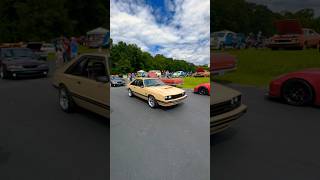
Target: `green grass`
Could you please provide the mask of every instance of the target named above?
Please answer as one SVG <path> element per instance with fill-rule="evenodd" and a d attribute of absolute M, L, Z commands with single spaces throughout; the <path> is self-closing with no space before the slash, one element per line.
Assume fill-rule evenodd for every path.
<path fill-rule="evenodd" d="M 198 78 L 192 77 L 185 77 L 187 78 L 183 78 L 184 82 L 184 84 L 183 85 L 179 85 L 178 87 L 186 89 L 192 89 L 196 86 L 202 83 L 206 83 L 210 82 L 209 79 L 209 77 L 196 77 Z"/>
<path fill-rule="evenodd" d="M 236 50 L 226 51 L 229 53 L 236 56 L 238 59 L 238 69 L 234 72 L 228 73 L 222 76 L 217 76 L 212 79 L 218 81 L 222 81 L 248 85 L 261 86 L 267 86 L 271 80 L 280 75 L 286 73 L 302 69 L 320 67 L 320 54 L 318 50 L 292 51 L 291 50 L 287 51 L 283 50 L 279 51 L 263 50 L 248 49 L 250 50 Z"/>

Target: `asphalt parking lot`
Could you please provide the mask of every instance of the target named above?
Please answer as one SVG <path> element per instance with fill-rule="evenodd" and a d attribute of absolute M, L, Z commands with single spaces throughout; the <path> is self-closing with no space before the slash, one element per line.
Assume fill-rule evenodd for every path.
<path fill-rule="evenodd" d="M 58 105 L 57 92 L 51 85 L 49 78 L 41 78 L 39 79 L 7 80 L 0 80 L 0 180 L 16 180 L 20 179 L 45 180 L 104 180 L 109 178 L 109 121 L 96 115 L 83 110 L 71 114 L 67 114 L 61 111 Z"/>
<path fill-rule="evenodd" d="M 276 101 L 272 101 L 264 98 L 265 90 L 252 87 L 247 87 L 236 85 L 232 85 L 232 87 L 242 92 L 244 96 L 244 102 L 249 108 L 247 114 L 240 119 L 234 126 L 226 131 L 211 138 L 211 179 L 218 179 L 231 180 L 235 179 L 256 180 L 274 180 L 281 179 L 300 180 L 305 179 L 312 180 L 316 180 L 320 179 L 320 146 L 319 141 L 320 133 L 319 129 L 320 125 L 320 109 L 317 107 L 293 107 Z"/>
<path fill-rule="evenodd" d="M 111 150 L 110 148 L 111 179 L 150 180 L 208 180 L 210 177 L 210 159 L 208 158 L 210 154 L 209 138 L 209 97 L 197 95 L 190 92 L 187 93 L 189 97 L 184 103 L 170 108 L 166 108 L 150 109 L 146 102 L 135 97 L 131 98 L 127 95 L 127 91 L 125 87 L 111 88 L 111 120 L 110 124 L 111 128 L 110 132 Z"/>

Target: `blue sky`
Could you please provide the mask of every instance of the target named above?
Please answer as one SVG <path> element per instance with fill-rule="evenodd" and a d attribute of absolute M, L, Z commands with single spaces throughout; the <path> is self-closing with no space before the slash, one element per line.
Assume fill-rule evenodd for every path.
<path fill-rule="evenodd" d="M 144 50 L 149 52 L 154 55 L 157 54 L 163 54 L 166 56 L 178 59 L 182 59 L 197 64 L 208 64 L 210 57 L 210 0 L 153 0 L 146 1 L 144 0 L 111 0 L 111 18 L 110 22 L 111 30 L 111 37 L 116 43 L 120 41 L 136 44 Z"/>

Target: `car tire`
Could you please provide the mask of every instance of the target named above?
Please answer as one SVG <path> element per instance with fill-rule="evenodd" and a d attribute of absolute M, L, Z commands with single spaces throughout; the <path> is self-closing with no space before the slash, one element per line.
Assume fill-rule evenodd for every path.
<path fill-rule="evenodd" d="M 8 76 L 6 71 L 4 67 L 5 66 L 1 66 L 0 71 L 0 79 L 7 79 Z"/>
<path fill-rule="evenodd" d="M 65 112 L 69 113 L 74 111 L 75 105 L 75 104 L 69 92 L 65 86 L 61 86 L 59 89 L 59 104 L 61 109 Z"/>
<path fill-rule="evenodd" d="M 296 106 L 304 106 L 312 104 L 314 99 L 314 90 L 312 86 L 307 82 L 305 80 L 299 79 L 292 79 L 287 81 L 283 84 L 282 91 L 282 97 L 286 103 Z"/>
<path fill-rule="evenodd" d="M 129 97 L 133 97 L 134 96 L 133 93 L 131 89 L 128 89 L 128 95 Z"/>
<path fill-rule="evenodd" d="M 201 87 L 199 90 L 199 94 L 202 95 L 208 95 L 208 91 L 205 87 Z"/>
<path fill-rule="evenodd" d="M 148 105 L 152 108 L 156 108 L 158 105 L 157 101 L 154 96 L 150 95 L 149 97 L 148 95 Z"/>

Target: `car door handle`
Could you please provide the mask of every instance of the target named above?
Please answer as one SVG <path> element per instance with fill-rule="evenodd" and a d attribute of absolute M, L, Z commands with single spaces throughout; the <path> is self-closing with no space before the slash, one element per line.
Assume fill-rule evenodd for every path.
<path fill-rule="evenodd" d="M 81 84 L 81 82 L 79 81 L 77 81 L 77 84 Z"/>

